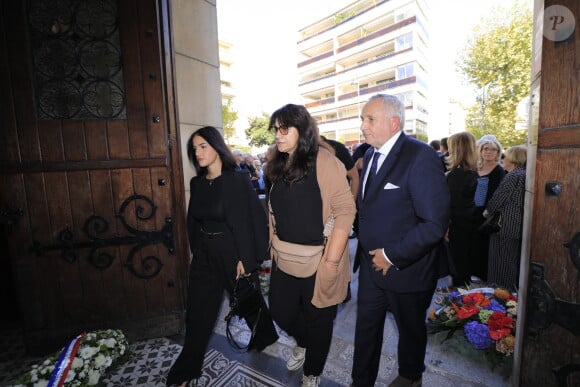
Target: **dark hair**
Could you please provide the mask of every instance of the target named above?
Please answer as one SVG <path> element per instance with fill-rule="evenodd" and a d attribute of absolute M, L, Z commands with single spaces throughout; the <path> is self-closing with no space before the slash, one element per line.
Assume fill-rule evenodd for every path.
<path fill-rule="evenodd" d="M 448 137 L 445 137 L 441 138 L 440 142 L 440 146 L 444 147 L 447 151 L 448 147 Z"/>
<path fill-rule="evenodd" d="M 209 126 L 205 126 L 194 132 L 190 137 L 187 143 L 187 154 L 195 169 L 198 176 L 205 176 L 207 173 L 207 167 L 201 167 L 198 162 L 195 156 L 195 150 L 193 144 L 194 137 L 199 136 L 203 138 L 218 154 L 222 163 L 222 172 L 227 171 L 234 171 L 237 165 L 231 151 L 227 146 L 220 132 L 215 127 Z"/>
<path fill-rule="evenodd" d="M 437 151 L 441 150 L 440 149 L 440 141 L 438 140 L 432 140 L 429 144 L 431 147 Z"/>
<path fill-rule="evenodd" d="M 295 127 L 299 133 L 299 137 L 297 147 L 293 153 L 292 158 L 288 160 L 290 154 L 281 152 L 276 149 L 272 159 L 266 166 L 266 175 L 271 182 L 275 182 L 280 179 L 292 183 L 303 179 L 315 163 L 319 147 L 319 131 L 315 121 L 304 106 L 291 104 L 287 104 L 274 112 L 271 116 L 269 124 L 269 129 L 276 132 L 276 125 L 290 127 Z"/>

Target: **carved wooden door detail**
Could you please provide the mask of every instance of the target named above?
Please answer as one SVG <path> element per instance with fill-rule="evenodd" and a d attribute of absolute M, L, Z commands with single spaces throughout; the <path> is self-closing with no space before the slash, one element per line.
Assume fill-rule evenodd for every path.
<path fill-rule="evenodd" d="M 126 0 L 76 1 L 32 0 L 2 2 L 0 62 L 2 149 L 2 179 L 0 207 L 10 224 L 6 229 L 12 276 L 27 344 L 31 351 L 39 351 L 59 345 L 82 331 L 99 328 L 122 328 L 129 338 L 155 337 L 179 333 L 183 306 L 184 267 L 175 219 L 183 213 L 183 208 L 176 208 L 175 177 L 180 175 L 180 165 L 173 169 L 165 92 L 158 6 L 155 0 Z"/>

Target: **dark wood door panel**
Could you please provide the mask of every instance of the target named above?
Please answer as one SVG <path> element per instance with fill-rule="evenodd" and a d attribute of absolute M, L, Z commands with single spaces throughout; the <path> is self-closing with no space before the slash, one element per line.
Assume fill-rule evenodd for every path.
<path fill-rule="evenodd" d="M 25 209 L 30 225 L 32 239 L 23 244 L 25 238 L 20 238 L 22 260 L 15 266 L 16 278 L 28 277 L 23 283 L 30 286 L 21 288 L 23 306 L 33 301 L 34 307 L 26 309 L 23 314 L 28 321 L 26 326 L 32 340 L 30 347 L 38 346 L 42 336 L 63 335 L 62 340 L 80 326 L 97 327 L 114 320 L 119 325 L 125 320 L 163 319 L 167 315 L 177 324 L 176 313 L 182 309 L 182 291 L 176 255 L 163 238 L 163 230 L 172 215 L 169 185 L 159 185 L 158 180 L 166 176 L 166 168 L 154 169 L 154 174 L 149 168 L 63 172 L 24 175 L 24 186 L 32 188 L 43 184 L 44 190 L 36 190 L 37 195 L 28 195 L 29 201 Z M 34 245 L 38 254 L 29 254 Z M 25 222 L 18 229 L 24 231 Z"/>
<path fill-rule="evenodd" d="M 526 301 L 524 320 L 523 341 L 520 386 L 580 386 L 580 334 L 578 318 L 580 307 L 580 273 L 573 263 L 570 250 L 563 245 L 569 242 L 579 230 L 580 214 L 578 210 L 580 186 L 580 108 L 578 101 L 580 79 L 578 70 L 580 61 L 580 33 L 577 27 L 569 39 L 557 42 L 543 36 L 541 51 L 541 75 L 537 80 L 540 85 L 537 124 L 537 146 L 535 164 L 533 207 L 530 241 L 529 273 L 526 292 L 520 300 Z M 558 13 L 565 7 L 576 16 L 580 11 L 580 3 L 575 0 L 554 1 L 550 0 L 538 1 L 536 5 L 539 10 L 554 6 L 560 7 Z M 542 39 L 542 18 L 536 14 L 535 35 Z M 559 189 L 551 189 L 549 184 L 557 184 Z"/>
<path fill-rule="evenodd" d="M 175 240 L 186 240 L 172 226 L 175 219 L 184 215 L 183 208 L 175 209 L 176 194 L 173 174 L 181 175 L 181 166 L 169 165 L 181 159 L 170 154 L 162 54 L 157 2 L 153 0 L 128 0 L 116 2 L 118 24 L 122 78 L 126 117 L 88 119 L 84 116 L 73 119 L 47 119 L 45 110 L 39 109 L 37 64 L 32 58 L 38 31 L 32 33 L 27 7 L 37 4 L 29 2 L 2 2 L 0 16 L 0 110 L 1 144 L 9 148 L 0 153 L 0 170 L 2 174 L 1 207 L 21 210 L 22 214 L 9 239 L 10 261 L 28 349 L 35 352 L 59 347 L 80 331 L 104 327 L 124 328 L 129 339 L 175 334 L 180 331 L 187 273 L 183 269 L 190 254 L 176 250 Z"/>
<path fill-rule="evenodd" d="M 576 231 L 580 231 L 580 211 L 576 210 L 580 207 L 580 174 L 575 171 L 580 171 L 580 148 L 569 148 L 567 149 L 540 149 L 537 156 L 537 165 L 536 196 L 534 205 L 536 216 L 534 220 L 531 239 L 532 251 L 531 260 L 548 265 L 554 269 L 546 273 L 546 279 L 560 296 L 565 299 L 580 300 L 580 283 L 578 283 L 579 274 L 570 258 L 570 252 L 563 244 L 571 239 Z M 551 182 L 557 182 L 561 184 L 562 191 L 560 196 L 550 196 L 546 191 L 546 185 Z"/>

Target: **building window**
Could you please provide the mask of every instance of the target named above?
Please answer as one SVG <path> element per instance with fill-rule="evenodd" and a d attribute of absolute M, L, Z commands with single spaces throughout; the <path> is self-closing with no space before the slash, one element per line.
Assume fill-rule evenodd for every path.
<path fill-rule="evenodd" d="M 413 63 L 408 63 L 397 67 L 397 80 L 405 79 L 413 76 L 414 74 L 414 68 Z"/>
<path fill-rule="evenodd" d="M 395 51 L 400 51 L 405 49 L 412 48 L 413 44 L 413 37 L 412 33 L 407 33 L 407 34 L 400 36 L 396 38 L 396 42 Z"/>

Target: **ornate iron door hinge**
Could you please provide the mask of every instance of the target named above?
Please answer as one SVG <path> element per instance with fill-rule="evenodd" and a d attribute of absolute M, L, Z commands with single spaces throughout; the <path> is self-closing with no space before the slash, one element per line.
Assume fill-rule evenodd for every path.
<path fill-rule="evenodd" d="M 160 258 L 152 255 L 141 257 L 139 262 L 135 262 L 137 253 L 144 247 L 161 243 L 165 245 L 170 254 L 174 253 L 173 223 L 171 217 L 166 217 L 164 227 L 157 231 L 144 231 L 130 226 L 125 217 L 125 211 L 130 203 L 135 201 L 135 215 L 138 220 L 143 221 L 154 219 L 157 207 L 151 199 L 142 195 L 135 194 L 127 198 L 122 204 L 117 215 L 124 227 L 132 235 L 117 236 L 101 239 L 98 235 L 106 232 L 110 226 L 107 220 L 99 216 L 93 215 L 86 220 L 82 230 L 88 238 L 87 240 L 75 241 L 75 232 L 68 227 L 60 232 L 57 244 L 45 244 L 35 241 L 31 249 L 40 257 L 45 251 L 61 250 L 63 258 L 70 263 L 78 260 L 79 249 L 90 249 L 89 262 L 98 269 L 105 269 L 111 266 L 114 259 L 113 255 L 103 250 L 109 247 L 115 247 L 125 245 L 134 245 L 129 252 L 124 265 L 136 276 L 143 279 L 149 279 L 158 275 L 162 268 L 163 264 Z M 147 211 L 143 206 L 138 204 L 143 201 L 148 207 Z"/>

